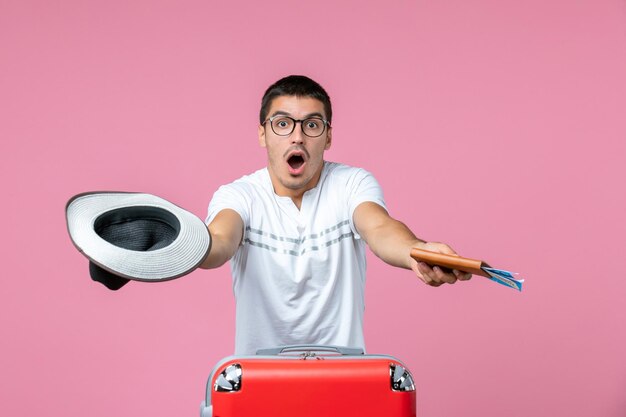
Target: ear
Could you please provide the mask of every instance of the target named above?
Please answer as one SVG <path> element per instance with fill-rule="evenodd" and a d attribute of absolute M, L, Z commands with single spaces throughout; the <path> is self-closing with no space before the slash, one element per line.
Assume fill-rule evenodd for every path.
<path fill-rule="evenodd" d="M 265 129 L 264 125 L 259 125 L 258 130 L 258 137 L 259 145 L 264 148 L 266 148 L 265 133 Z"/>
<path fill-rule="evenodd" d="M 326 135 L 326 143 L 324 149 L 326 150 L 330 149 L 332 142 L 332 128 L 330 127 L 328 127 Z"/>

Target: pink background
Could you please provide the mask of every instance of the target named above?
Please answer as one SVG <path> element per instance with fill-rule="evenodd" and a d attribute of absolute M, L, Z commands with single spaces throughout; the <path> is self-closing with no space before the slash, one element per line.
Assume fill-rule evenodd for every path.
<path fill-rule="evenodd" d="M 0 303 L 2 416 L 196 416 L 211 366 L 233 351 L 234 319 L 229 270 L 201 271 L 165 284 L 130 284 L 115 294 L 88 279 L 87 262 L 72 246 L 65 227 L 64 205 L 73 194 L 94 190 L 144 191 L 162 196 L 202 217 L 216 187 L 264 165 L 265 153 L 256 143 L 258 108 L 263 90 L 276 79 L 294 72 L 310 75 L 328 89 L 335 107 L 334 144 L 326 159 L 366 167 L 382 182 L 390 211 L 425 239 L 448 242 L 462 254 L 522 273 L 527 283 L 521 294 L 478 277 L 467 283 L 435 289 L 418 283 L 407 271 L 394 269 L 370 256 L 365 331 L 370 352 L 394 354 L 407 362 L 417 380 L 419 416 L 563 416 L 626 417 L 626 320 L 625 297 L 626 199 L 624 189 L 626 148 L 626 4 L 621 0 L 526 0 L 248 2 L 186 1 L 4 1 L 0 3 L 0 128 L 3 236 Z"/>

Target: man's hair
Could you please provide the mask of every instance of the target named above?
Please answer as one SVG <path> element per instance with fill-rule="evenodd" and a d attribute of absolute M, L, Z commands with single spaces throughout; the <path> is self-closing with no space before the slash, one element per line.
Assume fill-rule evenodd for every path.
<path fill-rule="evenodd" d="M 327 121 L 330 123 L 332 119 L 332 110 L 330 98 L 322 86 L 313 80 L 305 76 L 297 75 L 290 75 L 279 80 L 270 86 L 266 91 L 263 97 L 260 112 L 260 123 L 263 124 L 267 117 L 269 109 L 273 100 L 278 97 L 283 96 L 310 97 L 318 100 L 322 102 L 326 116 Z"/>

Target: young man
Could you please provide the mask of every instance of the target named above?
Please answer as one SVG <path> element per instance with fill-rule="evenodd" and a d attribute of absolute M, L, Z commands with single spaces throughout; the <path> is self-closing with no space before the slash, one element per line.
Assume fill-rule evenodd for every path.
<path fill-rule="evenodd" d="M 324 153 L 332 145 L 332 111 L 329 96 L 319 84 L 305 76 L 288 76 L 270 86 L 263 97 L 258 132 L 259 144 L 267 150 L 268 162 L 267 167 L 218 189 L 209 205 L 207 222 L 212 238 L 212 249 L 202 268 L 216 268 L 231 260 L 236 309 L 236 354 L 254 354 L 256 349 L 291 344 L 329 344 L 364 348 L 363 325 L 365 274 L 365 243 L 381 259 L 391 265 L 412 270 L 419 279 L 432 286 L 470 279 L 471 275 L 455 271 L 447 273 L 410 258 L 410 250 L 414 247 L 445 253 L 455 253 L 448 245 L 419 240 L 404 224 L 388 216 L 380 187 L 371 174 L 362 169 L 324 161 Z"/>

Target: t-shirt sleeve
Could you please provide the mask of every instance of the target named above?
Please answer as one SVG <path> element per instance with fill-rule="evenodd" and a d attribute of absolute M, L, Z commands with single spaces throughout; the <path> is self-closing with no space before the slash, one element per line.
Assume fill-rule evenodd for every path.
<path fill-rule="evenodd" d="M 235 182 L 230 184 L 224 185 L 218 188 L 210 202 L 208 208 L 208 213 L 205 222 L 208 226 L 221 210 L 227 209 L 231 209 L 239 214 L 244 224 L 244 228 L 249 224 L 250 212 L 250 197 L 243 186 Z"/>
<path fill-rule="evenodd" d="M 351 229 L 354 234 L 355 238 L 360 239 L 360 236 L 357 231 L 353 219 L 353 215 L 356 208 L 361 204 L 365 202 L 372 202 L 378 204 L 387 211 L 387 208 L 385 203 L 382 189 L 380 185 L 373 175 L 367 171 L 362 169 L 358 169 L 349 182 L 348 187 L 348 205 L 350 224 Z"/>

